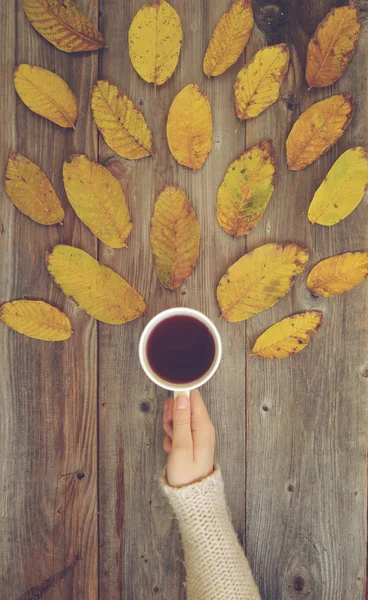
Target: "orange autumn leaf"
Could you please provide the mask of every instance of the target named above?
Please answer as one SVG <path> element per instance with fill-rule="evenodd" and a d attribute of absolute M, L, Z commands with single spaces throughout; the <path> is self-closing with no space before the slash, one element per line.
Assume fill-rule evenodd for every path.
<path fill-rule="evenodd" d="M 107 81 L 99 80 L 93 88 L 92 93 L 91 103 L 94 120 L 106 144 L 120 156 L 127 159 L 134 160 L 149 156 L 153 154 L 153 137 L 144 117 L 139 110 L 128 97 L 118 88 Z"/>
<path fill-rule="evenodd" d="M 132 230 L 132 225 L 124 194 L 118 181 L 108 169 L 84 155 L 73 155 L 70 162 L 65 161 L 63 168 L 63 179 L 66 192 L 69 201 L 78 216 L 87 227 L 104 243 L 113 248 L 121 248 L 126 247 L 126 240 Z"/>
<path fill-rule="evenodd" d="M 119 275 L 109 268 L 101 264 L 87 253 L 80 249 L 66 245 L 58 245 L 53 248 L 52 253 L 47 255 L 46 260 L 47 269 L 57 285 L 61 288 L 65 295 L 71 298 L 79 307 L 92 317 L 105 323 L 114 324 L 122 324 L 135 319 L 145 313 L 146 307 L 143 297 Z"/>
<path fill-rule="evenodd" d="M 162 285 L 168 289 L 174 290 L 189 278 L 197 261 L 199 252 L 200 234 L 198 220 L 189 200 L 181 189 L 174 186 L 167 186 L 160 193 L 155 204 L 151 225 L 150 242 L 155 264 L 156 273 Z"/>
<path fill-rule="evenodd" d="M 295 277 L 302 272 L 309 257 L 308 252 L 304 249 L 293 243 L 283 245 L 276 243 L 270 243 L 257 248 L 246 254 L 230 267 L 219 283 L 217 289 L 217 300 L 222 313 L 221 316 L 228 321 L 237 322 L 248 319 L 273 305 L 290 290 L 294 283 Z"/>
<path fill-rule="evenodd" d="M 323 87 L 331 85 L 342 75 L 350 61 L 356 48 L 359 36 L 360 28 L 359 17 L 357 7 L 353 1 L 348 6 L 334 7 L 320 24 L 308 45 L 307 54 L 306 79 L 310 87 Z"/>
<path fill-rule="evenodd" d="M 322 155 L 342 136 L 352 117 L 353 111 L 352 95 L 335 95 L 314 104 L 303 113 L 294 124 L 290 132 L 286 142 L 286 151 L 288 168 L 293 171 L 297 171 L 305 168 L 314 162 Z"/>
<path fill-rule="evenodd" d="M 268 328 L 256 341 L 251 354 L 265 358 L 272 359 L 278 359 L 287 357 L 303 350 L 312 339 L 322 324 L 323 314 L 321 311 L 308 311 L 303 313 L 297 314 L 287 317 Z"/>
<path fill-rule="evenodd" d="M 217 218 L 220 225 L 226 232 L 235 237 L 240 237 L 248 234 L 261 218 L 273 193 L 275 173 L 275 155 L 273 151 L 271 141 L 265 139 L 245 152 L 230 165 L 219 188 L 217 198 Z"/>
<path fill-rule="evenodd" d="M 5 185 L 7 193 L 14 204 L 21 212 L 36 222 L 43 225 L 51 225 L 63 222 L 64 216 L 64 211 L 52 185 L 44 173 L 38 166 L 22 155 L 14 152 L 10 152 L 5 175 Z"/>
<path fill-rule="evenodd" d="M 247 42 L 253 25 L 253 14 L 251 0 L 236 0 L 225 14 L 221 18 L 216 26 L 205 54 L 203 65 L 204 72 L 208 77 L 220 75 L 236 62 L 242 53 Z"/>
<path fill-rule="evenodd" d="M 88 20 L 78 8 L 71 0 L 23 0 L 24 11 L 32 26 L 47 40 L 57 48 L 65 52 L 76 52 L 96 50 L 105 46 L 105 42 L 102 36 L 99 32 Z"/>
<path fill-rule="evenodd" d="M 14 82 L 15 88 L 19 96 L 29 109 L 39 115 L 48 119 L 62 127 L 75 129 L 75 124 L 78 114 L 77 100 L 74 94 L 65 81 L 56 74 L 41 67 L 24 64 L 20 64 L 14 71 Z"/>
<path fill-rule="evenodd" d="M 212 147 L 212 116 L 211 107 L 207 97 L 201 91 L 198 85 L 193 84 L 189 84 L 180 91 L 176 96 L 173 101 L 169 111 L 167 123 L 167 137 L 170 150 L 177 162 L 194 170 L 200 169 L 203 165 Z"/>
<path fill-rule="evenodd" d="M 356 147 L 346 150 L 336 161 L 315 193 L 308 211 L 308 218 L 313 223 L 317 223 L 324 226 L 331 226 L 339 222 L 348 216 L 360 204 L 368 185 L 368 151 L 362 147 Z"/>
<path fill-rule="evenodd" d="M 43 301 L 21 300 L 15 300 L 13 301 L 4 303 L 0 308 L 0 320 L 15 331 L 29 337 L 40 340 L 49 341 L 63 341 L 69 338 L 73 332 L 69 318 L 61 311 L 55 307 Z"/>
<path fill-rule="evenodd" d="M 162 85 L 171 77 L 178 63 L 182 39 L 182 27 L 180 17 L 172 6 L 164 0 L 157 0 L 142 6 L 135 15 L 129 29 L 129 54 L 133 67 L 144 80 L 155 85 Z"/>
<path fill-rule="evenodd" d="M 326 297 L 338 295 L 350 290 L 364 280 L 368 274 L 368 252 L 347 252 L 345 253 L 333 256 L 319 262 L 311 271 L 307 279 L 307 286 L 313 295 Z"/>
<path fill-rule="evenodd" d="M 290 54 L 286 44 L 279 44 L 260 49 L 255 55 L 238 73 L 234 86 L 235 105 L 237 117 L 242 120 L 256 117 L 270 106 L 276 102 L 279 96 L 281 86 L 288 70 Z"/>

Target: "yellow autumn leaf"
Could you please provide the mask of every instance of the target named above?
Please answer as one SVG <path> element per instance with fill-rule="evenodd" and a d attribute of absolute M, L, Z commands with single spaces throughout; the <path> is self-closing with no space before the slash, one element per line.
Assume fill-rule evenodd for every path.
<path fill-rule="evenodd" d="M 48 225 L 52 225 L 58 223 L 62 223 L 64 216 L 64 212 L 60 202 L 50 182 L 44 173 L 38 166 L 22 155 L 11 151 L 9 155 L 5 176 L 5 185 L 7 193 L 14 204 L 21 212 L 39 224 Z"/>
<path fill-rule="evenodd" d="M 168 289 L 174 290 L 189 278 L 197 261 L 199 252 L 200 232 L 196 215 L 189 200 L 181 189 L 174 186 L 167 186 L 160 193 L 155 204 L 151 225 L 150 242 L 155 264 L 156 273 L 162 285 Z"/>
<path fill-rule="evenodd" d="M 221 18 L 216 26 L 205 54 L 203 65 L 204 72 L 208 77 L 220 75 L 236 62 L 242 53 L 247 42 L 253 25 L 253 14 L 251 0 L 236 0 L 225 14 Z"/>
<path fill-rule="evenodd" d="M 93 116 L 96 124 L 107 145 L 119 155 L 124 158 L 134 160 L 142 158 L 153 154 L 153 137 L 142 114 L 129 98 L 115 86 L 104 80 L 97 81 L 92 91 L 92 101 L 91 101 Z"/>
<path fill-rule="evenodd" d="M 327 297 L 337 295 L 350 290 L 365 279 L 368 274 L 368 252 L 348 252 L 346 253 L 333 256 L 319 262 L 311 271 L 307 279 L 307 286 L 313 295 Z"/>
<path fill-rule="evenodd" d="M 19 96 L 29 109 L 62 127 L 75 129 L 75 124 L 78 114 L 77 100 L 74 94 L 65 81 L 60 77 L 54 73 L 43 68 L 26 64 L 20 64 L 14 71 L 14 80 L 15 88 Z"/>
<path fill-rule="evenodd" d="M 23 4 L 26 15 L 32 25 L 43 37 L 57 48 L 65 52 L 76 52 L 96 50 L 105 46 L 105 42 L 102 36 L 99 32 L 88 20 L 71 0 L 23 0 Z"/>
<path fill-rule="evenodd" d="M 309 256 L 306 250 L 293 243 L 283 245 L 276 243 L 270 243 L 257 248 L 246 254 L 230 267 L 219 283 L 217 289 L 217 300 L 222 313 L 222 317 L 231 322 L 238 322 L 249 318 L 272 306 L 291 289 L 294 283 L 295 277 L 302 272 Z"/>
<path fill-rule="evenodd" d="M 119 183 L 108 169 L 84 155 L 76 155 L 71 158 L 71 162 L 64 162 L 63 171 L 64 186 L 70 203 L 78 216 L 89 229 L 104 243 L 113 248 L 119 248 L 126 247 L 126 240 L 132 228 L 129 212 L 123 192 Z"/>
<path fill-rule="evenodd" d="M 203 165 L 212 147 L 212 116 L 211 107 L 207 97 L 201 91 L 198 85 L 193 84 L 189 84 L 180 91 L 176 96 L 173 101 L 169 111 L 167 125 L 167 137 L 170 150 L 177 162 L 194 170 L 200 169 Z"/>
<path fill-rule="evenodd" d="M 240 237 L 248 234 L 262 216 L 273 193 L 275 172 L 275 155 L 273 151 L 271 141 L 265 140 L 251 148 L 244 153 L 230 165 L 219 188 L 217 196 L 217 218 L 220 225 L 226 232 L 235 237 Z"/>
<path fill-rule="evenodd" d="M 157 85 L 162 85 L 171 77 L 178 63 L 182 39 L 182 27 L 180 17 L 171 5 L 164 0 L 157 0 L 149 4 L 142 6 L 133 19 L 129 31 L 129 53 L 132 64 L 137 73 L 147 82 Z"/>
<path fill-rule="evenodd" d="M 352 117 L 353 111 L 352 95 L 335 95 L 314 104 L 303 113 L 294 124 L 290 132 L 286 142 L 286 150 L 288 167 L 290 170 L 297 171 L 303 169 L 314 162 L 323 154 L 342 136 Z"/>
<path fill-rule="evenodd" d="M 57 245 L 47 257 L 46 262 L 49 273 L 60 288 L 68 296 L 83 310 L 96 319 L 109 324 L 121 324 L 135 319 L 145 312 L 146 307 L 143 297 L 119 275 L 106 266 L 102 265 L 91 256 L 82 250 L 66 245 Z"/>
<path fill-rule="evenodd" d="M 341 155 L 334 164 L 320 186 L 315 193 L 309 208 L 308 217 L 311 222 L 326 226 L 332 226 L 350 215 L 359 204 L 363 197 L 368 184 L 368 151 L 362 147 L 355 147 L 348 150 Z"/>
<path fill-rule="evenodd" d="M 284 358 L 303 350 L 313 337 L 321 326 L 323 319 L 323 313 L 320 311 L 308 311 L 303 313 L 297 314 L 287 317 L 268 328 L 256 341 L 251 354 L 265 358 L 274 359 Z"/>
<path fill-rule="evenodd" d="M 283 82 L 288 69 L 290 56 L 288 48 L 286 44 L 280 44 L 273 46 L 265 47 L 259 50 L 255 55 L 239 72 L 234 85 L 235 104 L 237 117 L 241 120 L 252 118 L 257 116 L 270 106 L 276 102 L 279 96 L 281 86 Z"/>
<path fill-rule="evenodd" d="M 14 300 L 16 301 L 7 302 L 0 306 L 0 320 L 17 332 L 32 338 L 47 341 L 63 341 L 67 339 L 71 336 L 72 332 L 71 324 L 69 318 L 61 311 L 45 302 L 40 301 L 22 300 Z"/>
<path fill-rule="evenodd" d="M 342 75 L 353 55 L 358 41 L 360 29 L 359 17 L 357 7 L 353 1 L 348 6 L 334 7 L 320 24 L 308 45 L 307 53 L 306 78 L 310 88 L 315 87 L 322 87 L 331 85 Z"/>

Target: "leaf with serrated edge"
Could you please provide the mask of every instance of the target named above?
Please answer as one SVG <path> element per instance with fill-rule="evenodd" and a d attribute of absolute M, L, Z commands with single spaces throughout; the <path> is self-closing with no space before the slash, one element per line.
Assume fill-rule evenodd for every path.
<path fill-rule="evenodd" d="M 257 248 L 245 255 L 232 265 L 221 279 L 217 288 L 217 300 L 224 319 L 231 322 L 238 322 L 249 318 L 272 306 L 291 289 L 294 283 L 295 277 L 302 272 L 309 257 L 308 252 L 304 249 L 293 243 L 283 245 L 276 243 L 270 243 Z"/>
<path fill-rule="evenodd" d="M 346 150 L 336 161 L 315 193 L 309 208 L 308 217 L 311 222 L 326 226 L 331 226 L 339 222 L 352 213 L 361 201 L 368 185 L 368 151 L 362 147 L 357 147 Z"/>
<path fill-rule="evenodd" d="M 115 86 L 104 80 L 97 81 L 92 91 L 92 99 L 91 103 L 94 120 L 106 144 L 120 156 L 132 160 L 139 159 L 153 154 L 153 137 L 142 114 L 129 98 Z"/>
<path fill-rule="evenodd" d="M 38 166 L 22 155 L 11 151 L 9 155 L 5 176 L 5 185 L 7 193 L 15 206 L 24 214 L 36 222 L 43 225 L 51 225 L 63 222 L 64 216 L 64 212 L 60 202 L 50 182 L 44 173 Z"/>
<path fill-rule="evenodd" d="M 32 25 L 37 31 L 41 35 L 58 49 L 67 53 L 96 50 L 105 46 L 105 42 L 102 36 L 99 32 L 88 20 L 71 0 L 23 0 L 23 4 L 26 15 Z"/>
<path fill-rule="evenodd" d="M 0 319 L 13 330 L 26 336 L 40 340 L 49 341 L 63 341 L 69 338 L 73 332 L 69 318 L 63 312 L 43 301 L 21 300 L 15 300 L 13 301 L 4 303 L 0 308 Z"/>
<path fill-rule="evenodd" d="M 64 186 L 70 203 L 78 216 L 87 227 L 104 243 L 113 248 L 121 248 L 126 247 L 126 240 L 132 228 L 129 212 L 123 192 L 119 183 L 108 169 L 84 155 L 76 155 L 71 158 L 71 162 L 64 161 L 63 172 Z"/>
<path fill-rule="evenodd" d="M 174 99 L 170 108 L 167 123 L 167 137 L 170 150 L 177 162 L 194 170 L 200 169 L 203 165 L 212 147 L 212 116 L 211 107 L 207 97 L 201 91 L 198 85 L 193 84 L 189 84 L 180 91 Z"/>
<path fill-rule="evenodd" d="M 279 44 L 260 49 L 255 55 L 238 73 L 234 86 L 235 105 L 237 117 L 242 120 L 256 117 L 270 106 L 276 102 L 279 96 L 281 86 L 288 70 L 290 54 L 286 44 Z"/>
<path fill-rule="evenodd" d="M 348 252 L 346 253 L 332 256 L 319 262 L 311 271 L 307 279 L 307 286 L 313 295 L 328 297 L 340 294 L 350 290 L 364 280 L 368 274 L 368 252 Z"/>
<path fill-rule="evenodd" d="M 199 252 L 200 232 L 196 215 L 189 200 L 181 189 L 174 186 L 167 186 L 160 193 L 155 204 L 154 211 L 151 223 L 150 243 L 155 262 L 156 273 L 162 285 L 168 289 L 173 290 L 182 285 L 190 276 L 197 261 Z"/>
<path fill-rule="evenodd" d="M 24 64 L 20 64 L 14 71 L 14 80 L 15 88 L 19 96 L 29 109 L 39 115 L 48 119 L 62 127 L 75 129 L 75 124 L 78 114 L 78 109 L 75 95 L 64 80 L 56 74 L 41 67 Z"/>
<path fill-rule="evenodd" d="M 216 26 L 205 54 L 203 65 L 204 72 L 208 77 L 220 75 L 236 62 L 241 55 L 248 40 L 253 24 L 253 14 L 251 0 L 236 0 L 225 14 L 221 18 Z"/>
<path fill-rule="evenodd" d="M 171 77 L 178 63 L 182 39 L 182 29 L 180 17 L 171 5 L 164 0 L 157 0 L 151 3 L 143 5 L 134 17 L 129 29 L 129 53 L 132 64 L 137 73 L 147 82 L 157 85 L 162 85 Z"/>
<path fill-rule="evenodd" d="M 323 314 L 321 311 L 308 311 L 287 317 L 268 328 L 256 341 L 251 354 L 265 358 L 272 359 L 278 359 L 286 357 L 301 351 L 307 346 L 322 324 Z"/>
<path fill-rule="evenodd" d="M 248 150 L 232 163 L 228 169 L 218 191 L 217 200 L 217 218 L 220 225 L 226 232 L 235 237 L 240 237 L 248 234 L 262 216 L 273 193 L 275 172 L 275 155 L 273 151 L 271 141 L 265 139 Z"/>
<path fill-rule="evenodd" d="M 65 245 L 56 245 L 51 254 L 47 255 L 46 262 L 49 273 L 60 288 L 68 296 L 83 310 L 96 319 L 109 324 L 121 324 L 135 319 L 145 312 L 146 307 L 143 297 L 120 276 L 109 268 L 101 264 L 87 253 L 79 249 Z"/>
<path fill-rule="evenodd" d="M 323 87 L 331 85 L 342 75 L 349 63 L 353 55 L 357 45 L 360 29 L 359 17 L 357 7 L 353 1 L 348 6 L 334 7 L 320 24 L 308 45 L 307 53 L 306 76 L 307 81 L 310 87 Z"/>
<path fill-rule="evenodd" d="M 327 151 L 343 134 L 351 120 L 353 112 L 352 95 L 335 95 L 314 104 L 303 113 L 294 124 L 290 132 L 286 142 L 286 147 L 287 161 L 289 170 L 297 171 L 303 169 L 311 164 Z"/>

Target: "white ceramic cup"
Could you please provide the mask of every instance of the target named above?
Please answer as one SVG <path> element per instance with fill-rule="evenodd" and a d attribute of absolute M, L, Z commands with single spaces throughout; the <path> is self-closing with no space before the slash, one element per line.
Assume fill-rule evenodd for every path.
<path fill-rule="evenodd" d="M 139 357 L 141 365 L 147 376 L 157 385 L 165 389 L 173 391 L 175 397 L 180 393 L 185 393 L 189 396 L 190 391 L 204 384 L 213 376 L 219 365 L 222 354 L 222 345 L 220 336 L 218 330 L 210 319 L 202 313 L 196 310 L 188 308 L 178 308 L 180 307 L 166 310 L 158 314 L 149 321 L 142 333 L 139 344 Z M 148 360 L 146 351 L 148 338 L 153 330 L 160 322 L 174 316 L 188 316 L 196 319 L 205 324 L 213 337 L 215 345 L 215 355 L 212 365 L 202 377 L 186 384 L 177 384 L 168 382 L 157 375 L 151 367 Z"/>

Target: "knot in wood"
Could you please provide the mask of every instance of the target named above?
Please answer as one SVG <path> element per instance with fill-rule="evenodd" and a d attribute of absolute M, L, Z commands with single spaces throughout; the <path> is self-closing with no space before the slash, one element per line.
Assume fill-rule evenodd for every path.
<path fill-rule="evenodd" d="M 278 32 L 285 24 L 288 18 L 288 12 L 282 1 L 268 2 L 256 2 L 256 21 L 259 28 L 265 32 L 272 33 Z"/>

